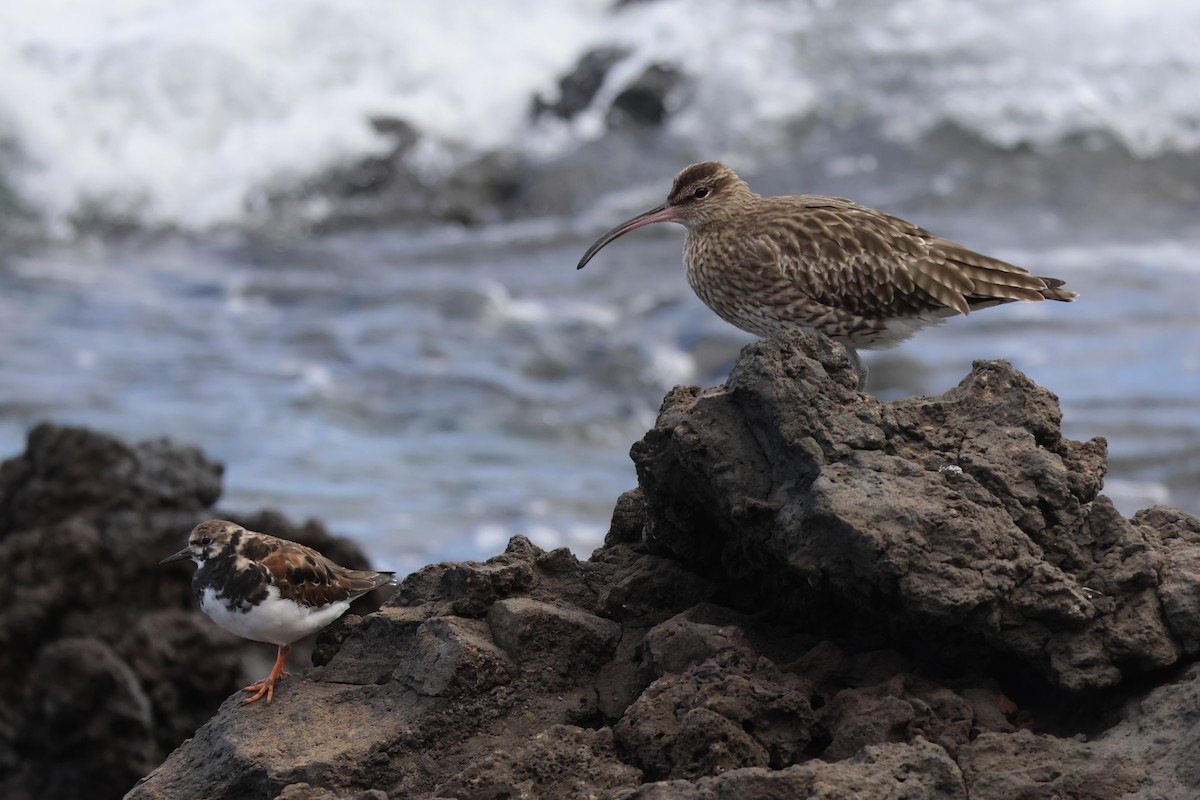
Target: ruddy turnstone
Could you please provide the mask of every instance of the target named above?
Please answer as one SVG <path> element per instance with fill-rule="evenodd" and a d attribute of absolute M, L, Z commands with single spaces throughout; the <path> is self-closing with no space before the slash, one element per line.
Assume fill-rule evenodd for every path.
<path fill-rule="evenodd" d="M 335 563 L 309 547 L 262 533 L 250 531 L 232 522 L 214 519 L 198 524 L 191 533 L 186 547 L 163 560 L 161 564 L 191 558 L 198 566 L 193 578 L 193 590 L 203 611 L 220 627 L 243 638 L 278 645 L 278 657 L 269 676 L 242 689 L 255 694 L 242 702 L 252 703 L 264 696 L 271 702 L 276 680 L 289 674 L 282 669 L 294 642 L 323 628 L 344 614 L 354 599 L 381 586 L 397 584 L 392 573 L 348 569 Z"/>

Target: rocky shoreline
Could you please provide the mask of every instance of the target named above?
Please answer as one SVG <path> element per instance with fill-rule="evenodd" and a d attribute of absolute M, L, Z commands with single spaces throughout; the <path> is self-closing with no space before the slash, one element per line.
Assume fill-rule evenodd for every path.
<path fill-rule="evenodd" d="M 858 392 L 843 350 L 823 339 L 800 335 L 748 345 L 722 388 L 677 387 L 665 399 L 656 425 L 631 449 L 640 485 L 618 499 L 606 543 L 584 562 L 564 549 L 545 552 L 519 536 L 486 563 L 433 564 L 409 576 L 378 613 L 350 614 L 318 637 L 311 669 L 286 680 L 272 704 L 237 704 L 240 659 L 261 648 L 226 637 L 193 610 L 186 575 L 153 566 L 218 499 L 220 469 L 194 450 L 160 442 L 129 447 L 99 434 L 44 425 L 31 434 L 27 453 L 0 466 L 0 783 L 3 797 L 117 797 L 145 772 L 129 798 L 801 798 L 1170 798 L 1200 794 L 1200 666 L 1200 519 L 1160 506 L 1124 519 L 1100 492 L 1106 465 L 1105 442 L 1063 439 L 1057 399 L 1003 362 L 980 362 L 957 388 L 941 396 L 884 403 Z M 297 529 L 276 516 L 239 522 L 314 544 L 341 562 L 356 563 L 316 526 Z"/>
<path fill-rule="evenodd" d="M 0 465 L 0 798 L 98 799 L 119 797 L 213 715 L 221 703 L 272 660 L 268 649 L 225 633 L 197 612 L 190 588 L 190 567 L 160 568 L 157 561 L 181 545 L 191 527 L 211 515 L 221 490 L 222 467 L 191 447 L 159 439 L 132 446 L 89 430 L 42 424 L 29 433 L 26 452 Z M 245 525 L 310 544 L 346 565 L 367 566 L 366 558 L 354 544 L 328 535 L 318 522 L 295 525 L 271 510 L 249 515 L 221 511 Z"/>

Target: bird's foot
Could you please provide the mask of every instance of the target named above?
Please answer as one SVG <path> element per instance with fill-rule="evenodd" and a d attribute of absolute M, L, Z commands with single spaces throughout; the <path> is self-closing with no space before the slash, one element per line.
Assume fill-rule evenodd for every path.
<path fill-rule="evenodd" d="M 241 704 L 247 704 L 255 702 L 265 696 L 268 702 L 272 701 L 275 684 L 279 679 L 291 675 L 283 668 L 292 646 L 287 645 L 280 647 L 274 667 L 268 676 L 242 689 L 242 691 L 253 692 L 252 696 L 243 700 Z"/>
<path fill-rule="evenodd" d="M 262 679 L 246 687 L 243 687 L 242 691 L 249 692 L 255 692 L 252 696 L 242 700 L 242 704 L 247 704 L 255 702 L 265 696 L 269 703 L 273 697 L 274 687 L 278 677 L 286 676 L 289 673 L 282 673 L 274 679 Z"/>

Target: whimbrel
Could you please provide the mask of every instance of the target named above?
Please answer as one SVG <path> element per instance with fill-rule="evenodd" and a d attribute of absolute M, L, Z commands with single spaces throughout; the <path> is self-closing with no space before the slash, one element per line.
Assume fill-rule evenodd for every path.
<path fill-rule="evenodd" d="M 889 214 L 840 198 L 808 195 L 763 197 L 757 194 L 728 167 L 715 161 L 691 165 L 678 173 L 666 202 L 617 226 L 599 238 L 585 253 L 577 266 L 580 270 L 607 244 L 626 233 L 649 224 L 673 220 L 685 226 L 684 261 L 688 283 L 701 300 L 726 321 L 743 330 L 765 338 L 792 328 L 819 332 L 844 345 L 859 377 L 859 390 L 865 387 L 867 373 L 856 350 L 895 347 L 924 327 L 941 323 L 947 317 L 1013 301 L 1074 300 L 1076 293 L 1062 288 L 1063 280 L 1032 275 L 1028 270 L 978 253 Z"/>

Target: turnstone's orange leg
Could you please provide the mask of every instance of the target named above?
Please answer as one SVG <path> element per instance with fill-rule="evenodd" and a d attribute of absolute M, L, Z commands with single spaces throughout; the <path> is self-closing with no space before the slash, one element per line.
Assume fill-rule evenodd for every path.
<path fill-rule="evenodd" d="M 243 700 L 243 704 L 253 703 L 265 695 L 268 702 L 272 701 L 275 682 L 281 677 L 290 675 L 283 668 L 292 648 L 290 644 L 279 647 L 277 659 L 271 673 L 265 678 L 243 688 L 243 691 L 256 692 L 253 696 Z"/>

